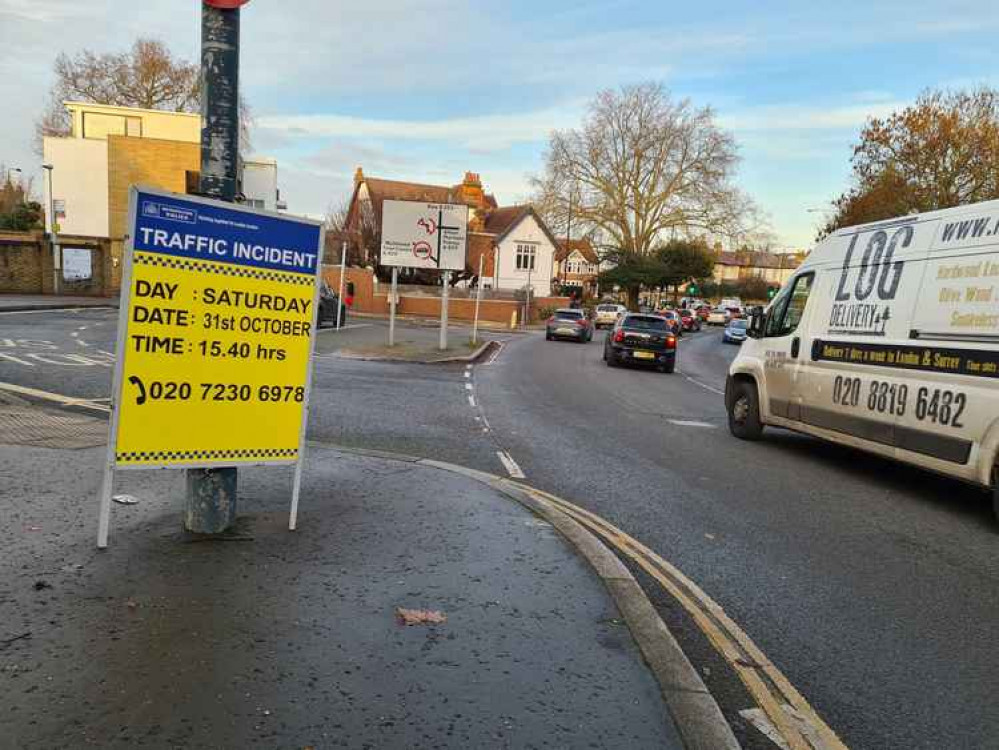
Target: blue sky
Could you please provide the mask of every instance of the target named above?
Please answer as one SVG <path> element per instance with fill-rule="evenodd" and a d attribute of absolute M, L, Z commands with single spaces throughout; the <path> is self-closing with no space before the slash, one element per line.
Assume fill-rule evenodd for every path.
<path fill-rule="evenodd" d="M 503 204 L 526 197 L 528 175 L 540 171 L 547 133 L 579 124 L 589 99 L 600 89 L 649 80 L 662 81 L 675 95 L 715 109 L 719 124 L 734 133 L 742 158 L 736 182 L 764 209 L 779 247 L 808 246 L 821 222 L 823 208 L 848 185 L 850 148 L 868 115 L 884 115 L 912 101 L 923 88 L 999 84 L 999 5 L 991 2 L 868 1 L 812 2 L 603 2 L 383 0 L 350 3 L 321 0 L 253 0 L 243 12 L 243 89 L 255 113 L 254 150 L 280 160 L 280 183 L 292 211 L 317 215 L 349 192 L 356 165 L 376 176 L 453 184 L 468 170 L 478 172 Z M 197 58 L 199 3 L 195 0 L 94 1 L 64 0 L 0 0 L 0 100 L 13 105 L 0 120 L 0 162 L 38 174 L 38 160 L 31 151 L 31 127 L 44 101 L 56 51 L 123 49 L 139 34 L 161 38 L 183 57 Z"/>

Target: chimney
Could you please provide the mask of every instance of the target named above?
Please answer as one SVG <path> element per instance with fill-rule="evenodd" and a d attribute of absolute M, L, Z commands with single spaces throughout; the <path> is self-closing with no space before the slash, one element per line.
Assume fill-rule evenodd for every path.
<path fill-rule="evenodd" d="M 364 181 L 365 177 L 361 166 L 358 166 L 355 173 L 354 178 L 354 183 L 355 187 L 363 181 Z"/>
<path fill-rule="evenodd" d="M 463 185 L 470 187 L 481 187 L 481 183 L 479 174 L 470 172 L 466 172 L 464 178 Z"/>

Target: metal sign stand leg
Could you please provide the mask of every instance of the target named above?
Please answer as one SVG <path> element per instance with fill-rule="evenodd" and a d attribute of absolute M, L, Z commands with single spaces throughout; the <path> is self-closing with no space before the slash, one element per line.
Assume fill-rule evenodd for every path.
<path fill-rule="evenodd" d="M 105 463 L 100 493 L 99 522 L 97 545 L 99 549 L 107 549 L 108 543 L 110 520 L 111 500 L 113 491 L 114 471 L 113 465 L 110 460 Z"/>
<path fill-rule="evenodd" d="M 443 273 L 443 291 L 441 305 L 441 323 L 439 348 L 442 352 L 447 349 L 448 306 L 449 297 L 450 273 L 448 270 Z"/>
<path fill-rule="evenodd" d="M 389 333 L 389 339 L 388 343 L 389 347 L 395 346 L 395 326 L 397 297 L 398 275 L 398 267 L 393 266 L 392 270 L 390 308 Z"/>
<path fill-rule="evenodd" d="M 295 531 L 297 526 L 297 520 L 301 482 L 306 450 L 306 440 L 312 379 L 317 337 L 316 332 L 319 321 L 318 310 L 320 295 L 320 286 L 318 282 L 314 284 L 313 299 L 313 313 L 305 389 L 305 398 L 303 406 L 299 443 L 298 460 L 295 466 L 292 496 L 289 517 L 289 531 Z M 317 257 L 321 257 L 321 252 L 325 242 L 325 232 L 321 230 L 317 251 Z M 341 284 L 343 279 L 341 272 Z"/>

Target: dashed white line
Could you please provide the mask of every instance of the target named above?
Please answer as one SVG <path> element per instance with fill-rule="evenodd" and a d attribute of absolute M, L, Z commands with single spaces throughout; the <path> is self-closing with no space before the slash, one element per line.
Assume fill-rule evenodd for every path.
<path fill-rule="evenodd" d="M 465 374 L 464 372 L 464 377 L 466 378 L 470 378 L 471 376 L 471 374 L 470 370 L 466 370 Z"/>
<path fill-rule="evenodd" d="M 510 455 L 504 451 L 497 451 L 497 455 L 507 471 L 511 478 L 518 479 L 522 479 L 526 478 L 525 474 Z"/>
<path fill-rule="evenodd" d="M 466 383 L 465 385 L 465 389 L 470 391 L 473 390 L 473 385 L 470 383 Z"/>
<path fill-rule="evenodd" d="M 468 398 L 469 405 L 473 408 L 477 407 L 476 406 L 476 403 L 474 397 L 475 396 L 469 395 Z"/>
<path fill-rule="evenodd" d="M 724 391 L 715 388 L 699 381 L 679 371 L 684 379 L 694 384 L 703 389 L 718 395 L 724 395 Z"/>
<path fill-rule="evenodd" d="M 668 422 L 677 426 L 704 428 L 715 428 L 717 425 L 705 422 L 693 420 L 689 420 L 667 419 Z"/>

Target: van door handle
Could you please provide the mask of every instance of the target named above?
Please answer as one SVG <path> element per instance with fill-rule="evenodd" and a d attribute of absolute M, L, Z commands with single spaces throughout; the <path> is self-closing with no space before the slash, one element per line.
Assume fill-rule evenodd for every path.
<path fill-rule="evenodd" d="M 799 337 L 793 337 L 791 344 L 791 349 L 790 351 L 791 357 L 796 359 L 799 355 L 800 351 L 800 346 L 801 342 Z"/>

